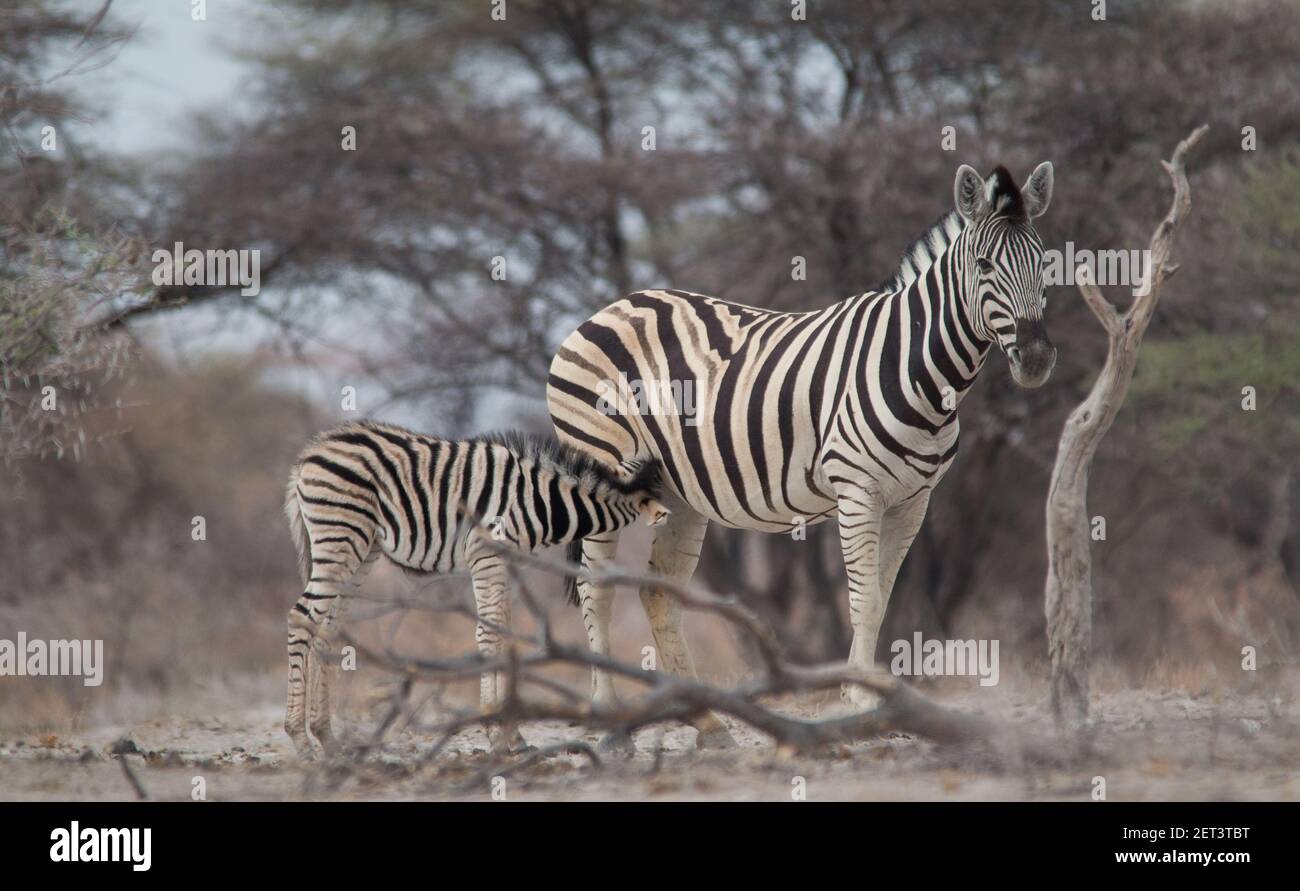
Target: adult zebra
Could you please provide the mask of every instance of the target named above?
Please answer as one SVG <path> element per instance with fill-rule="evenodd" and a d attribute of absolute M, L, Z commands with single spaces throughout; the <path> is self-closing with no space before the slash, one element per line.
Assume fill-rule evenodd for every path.
<path fill-rule="evenodd" d="M 957 407 L 997 342 L 1018 385 L 1032 388 L 1046 382 L 1056 358 L 1043 324 L 1042 244 L 1031 223 L 1050 203 L 1054 168 L 1045 161 L 1020 189 L 1001 165 L 986 180 L 968 165 L 958 168 L 954 185 L 955 205 L 918 239 L 885 286 L 809 313 L 779 313 L 676 290 L 636 292 L 596 313 L 565 339 L 552 362 L 548 382 L 549 411 L 560 439 L 612 465 L 652 456 L 662 461 L 665 485 L 678 504 L 654 538 L 650 569 L 680 583 L 691 579 L 709 520 L 738 528 L 778 532 L 837 516 L 848 579 L 853 640 L 849 662 L 864 667 L 873 661 L 880 624 L 897 572 L 922 522 L 931 493 L 957 454 Z M 694 676 L 676 601 L 652 586 L 639 592 L 664 669 Z M 613 587 L 584 581 L 576 589 L 592 650 L 608 655 Z M 693 390 L 696 412 L 628 410 L 610 398 L 624 383 L 648 392 Z M 590 537 L 580 546 L 584 566 L 597 571 L 615 556 L 617 533 Z M 695 721 L 700 746 L 732 744 L 726 728 L 714 714 Z M 599 670 L 593 672 L 593 699 L 599 707 L 615 699 L 611 676 Z M 841 693 L 856 708 L 872 704 L 868 691 L 852 686 Z"/>

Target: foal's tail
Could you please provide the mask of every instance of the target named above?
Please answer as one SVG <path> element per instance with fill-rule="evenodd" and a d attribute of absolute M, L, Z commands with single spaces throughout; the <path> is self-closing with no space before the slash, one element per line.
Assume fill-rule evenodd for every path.
<path fill-rule="evenodd" d="M 297 550 L 300 572 L 304 585 L 310 577 L 311 564 L 310 541 L 305 525 L 298 493 L 298 486 L 300 466 L 296 463 L 292 468 L 286 490 L 284 509 L 290 525 L 291 535 Z"/>

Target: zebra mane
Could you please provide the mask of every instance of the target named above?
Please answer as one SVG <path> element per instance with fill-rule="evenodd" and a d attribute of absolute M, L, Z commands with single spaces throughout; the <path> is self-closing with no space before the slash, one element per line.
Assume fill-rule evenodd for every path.
<path fill-rule="evenodd" d="M 891 292 L 902 290 L 922 276 L 949 247 L 968 222 L 954 209 L 942 215 L 923 232 L 904 253 L 895 272 L 873 290 L 880 292 Z"/>
<path fill-rule="evenodd" d="M 923 275 L 948 248 L 969 222 L 954 208 L 942 215 L 923 232 L 904 253 L 896 272 L 873 290 L 881 292 L 891 292 L 903 289 Z M 986 194 L 991 206 L 991 216 L 999 216 L 1017 222 L 1029 222 L 1022 194 L 1014 179 L 1005 166 L 998 165 L 986 182 Z"/>
<path fill-rule="evenodd" d="M 633 462 L 626 477 L 609 466 L 578 450 L 551 437 L 517 430 L 504 430 L 477 435 L 467 440 L 501 445 L 509 449 L 519 458 L 553 470 L 593 489 L 603 486 L 623 494 L 645 493 L 657 498 L 661 495 L 661 465 L 657 460 L 647 459 Z"/>
<path fill-rule="evenodd" d="M 992 209 L 992 215 L 1004 217 L 1018 223 L 1028 223 L 1029 219 L 1021 190 L 1010 173 L 1004 165 L 998 165 L 986 184 Z"/>

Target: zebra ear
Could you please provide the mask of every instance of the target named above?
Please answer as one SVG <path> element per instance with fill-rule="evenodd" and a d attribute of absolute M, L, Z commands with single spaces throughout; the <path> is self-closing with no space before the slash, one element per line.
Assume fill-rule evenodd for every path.
<path fill-rule="evenodd" d="M 963 163 L 957 172 L 954 184 L 954 198 L 955 206 L 959 213 L 970 222 L 977 222 L 987 215 L 990 205 L 984 179 L 975 169 Z"/>
<path fill-rule="evenodd" d="M 1042 162 L 1034 171 L 1021 189 L 1022 197 L 1028 217 L 1033 218 L 1041 216 L 1047 209 L 1051 199 L 1054 180 L 1054 169 L 1051 162 Z"/>
<path fill-rule="evenodd" d="M 647 525 L 653 527 L 659 526 L 665 523 L 672 512 L 656 499 L 648 498 L 642 502 L 641 510 Z"/>

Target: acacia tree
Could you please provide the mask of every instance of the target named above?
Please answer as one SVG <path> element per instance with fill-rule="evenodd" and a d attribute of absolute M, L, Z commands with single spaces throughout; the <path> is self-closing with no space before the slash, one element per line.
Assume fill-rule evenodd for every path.
<path fill-rule="evenodd" d="M 636 287 L 673 286 L 778 309 L 805 310 L 865 290 L 886 277 L 902 249 L 949 202 L 947 185 L 959 161 L 1024 168 L 1048 156 L 1062 172 L 1056 201 L 1041 230 L 1047 243 L 1108 246 L 1142 237 L 1124 222 L 1157 191 L 1142 175 L 1154 143 L 1184 132 L 1189 114 L 1227 125 L 1249 118 L 1279 147 L 1300 137 L 1300 117 L 1281 71 L 1298 62 L 1300 19 L 1287 4 L 1126 4 L 1098 24 L 1075 2 L 942 1 L 919 11 L 879 0 L 812 4 L 802 22 L 779 4 L 739 5 L 718 0 L 668 1 L 512 0 L 502 21 L 482 2 L 411 3 L 298 0 L 278 5 L 275 44 L 258 48 L 252 119 L 213 123 L 190 167 L 163 188 L 144 228 L 151 243 L 262 249 L 264 295 L 252 302 L 215 289 L 162 289 L 112 306 L 121 323 L 222 299 L 231 319 L 246 311 L 270 318 L 328 370 L 349 361 L 409 408 L 435 405 L 440 428 L 468 427 L 488 395 L 524 396 L 531 423 L 546 425 L 540 402 L 550 356 L 562 336 L 591 311 Z M 1083 326 L 1080 302 L 1053 300 L 1048 320 L 1062 356 L 1051 387 L 1025 394 L 998 373 L 987 374 L 963 407 L 962 450 L 900 577 L 882 641 L 903 628 L 941 631 L 972 602 L 1017 618 L 1016 630 L 1037 645 L 1042 631 L 1017 608 L 1039 597 L 1043 568 L 1038 515 L 1058 426 L 1100 359 Z M 811 659 L 843 652 L 842 569 L 823 525 L 801 542 L 712 529 L 700 571 L 715 589 L 740 590 Z M 1201 293 L 1189 294 L 1187 318 L 1207 327 L 1242 323 Z M 1240 152 L 1226 140 L 1206 145 L 1205 156 L 1232 179 Z M 1106 454 L 1126 481 L 1150 474 L 1149 460 Z M 1234 268 L 1223 244 L 1201 253 L 1207 267 Z M 316 330 L 321 322 L 348 326 L 346 339 Z M 340 146 L 346 125 L 356 129 L 356 151 Z M 943 128 L 956 133 L 956 151 L 944 150 Z M 491 276 L 496 257 L 504 259 L 506 278 Z M 1146 77 L 1153 65 L 1171 77 Z"/>
<path fill-rule="evenodd" d="M 112 226 L 113 211 L 101 190 L 120 176 L 107 159 L 79 145 L 77 127 L 93 114 L 77 92 L 78 80 L 108 62 L 126 32 L 107 21 L 108 2 L 92 10 L 70 12 L 57 3 L 6 3 L 0 5 L 0 124 L 5 148 L 0 155 L 0 432 L 0 461 L 8 467 L 24 457 L 79 455 L 85 444 L 84 416 L 98 405 L 99 383 L 123 370 L 127 354 L 122 338 L 101 336 L 83 325 L 97 308 L 144 283 L 134 263 L 135 242 Z"/>

